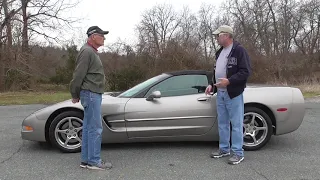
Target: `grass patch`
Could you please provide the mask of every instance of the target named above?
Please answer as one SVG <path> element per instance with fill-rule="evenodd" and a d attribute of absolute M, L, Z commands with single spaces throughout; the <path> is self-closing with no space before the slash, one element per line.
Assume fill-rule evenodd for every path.
<path fill-rule="evenodd" d="M 318 96 L 320 96 L 320 93 L 318 92 L 303 92 L 303 96 L 306 98 L 310 98 Z"/>
<path fill-rule="evenodd" d="M 309 98 L 317 96 L 320 96 L 320 84 L 314 83 L 316 84 L 306 84 L 308 83 L 296 86 L 298 88 L 301 90 L 305 98 Z"/>
<path fill-rule="evenodd" d="M 267 84 L 276 86 L 278 85 L 282 86 L 282 85 L 291 87 L 295 87 L 300 89 L 305 99 L 306 98 L 310 98 L 320 96 L 320 82 L 317 75 L 313 77 L 307 77 L 304 79 L 298 82 L 293 82 L 281 81 L 276 79 L 267 83 Z"/>
<path fill-rule="evenodd" d="M 10 92 L 0 93 L 0 105 L 16 105 L 35 104 L 50 104 L 55 103 L 69 99 L 71 99 L 71 96 L 69 92 L 65 91 L 59 91 L 55 92 L 51 91 L 47 92 Z"/>
<path fill-rule="evenodd" d="M 39 84 L 36 89 L 32 89 L 31 91 L 27 91 L 9 92 L 0 93 L 0 105 L 16 105 L 37 104 L 51 104 L 59 102 L 66 100 L 71 99 L 71 96 L 68 90 L 68 86 L 64 86 L 45 84 Z M 312 98 L 310 97 L 320 96 L 320 84 L 316 83 L 303 83 L 305 84 L 298 85 L 294 85 L 291 87 L 296 87 L 300 89 L 302 92 L 305 98 Z"/>

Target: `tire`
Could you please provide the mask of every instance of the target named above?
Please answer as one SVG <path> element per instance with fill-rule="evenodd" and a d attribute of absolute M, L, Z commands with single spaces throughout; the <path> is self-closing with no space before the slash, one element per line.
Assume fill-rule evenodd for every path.
<path fill-rule="evenodd" d="M 258 150 L 265 146 L 269 141 L 273 133 L 272 123 L 271 119 L 262 109 L 254 107 L 245 107 L 244 114 L 244 126 L 243 124 L 244 134 L 249 133 L 252 135 L 244 135 L 244 140 L 243 149 L 246 151 L 253 151 Z M 246 124 L 251 121 L 250 120 L 254 119 L 252 118 L 253 116 L 251 115 L 255 115 L 255 122 L 254 126 Z M 257 140 L 256 142 L 258 143 L 254 144 L 253 141 L 252 134 L 253 130 Z M 257 131 L 257 124 L 260 128 L 262 127 L 266 128 L 265 129 L 265 130 L 260 129 L 262 130 Z"/>
<path fill-rule="evenodd" d="M 55 117 L 53 121 L 51 123 L 49 129 L 49 135 L 50 141 L 52 144 L 63 152 L 70 153 L 74 153 L 79 152 L 81 151 L 82 127 L 83 114 L 81 112 L 73 111 L 67 111 L 62 113 Z M 68 138 L 69 140 L 65 146 L 64 142 L 65 143 Z M 63 130 L 63 132 L 57 132 L 57 130 Z M 72 126 L 70 126 L 70 118 L 71 120 Z"/>

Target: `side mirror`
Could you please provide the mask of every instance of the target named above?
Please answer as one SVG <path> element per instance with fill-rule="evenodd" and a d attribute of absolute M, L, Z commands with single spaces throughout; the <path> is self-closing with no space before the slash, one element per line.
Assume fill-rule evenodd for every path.
<path fill-rule="evenodd" d="M 147 101 L 151 101 L 155 99 L 156 98 L 160 98 L 161 96 L 161 92 L 159 91 L 155 91 L 151 93 L 146 99 Z"/>

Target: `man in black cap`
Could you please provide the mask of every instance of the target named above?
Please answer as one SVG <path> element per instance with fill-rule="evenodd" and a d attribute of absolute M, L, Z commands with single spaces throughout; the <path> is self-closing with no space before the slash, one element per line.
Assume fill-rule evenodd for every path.
<path fill-rule="evenodd" d="M 92 26 L 87 30 L 88 40 L 81 48 L 78 55 L 72 81 L 70 83 L 70 92 L 72 96 L 72 102 L 76 104 L 80 100 L 84 109 L 84 113 L 82 133 L 81 160 L 80 167 L 91 169 L 103 170 L 112 168 L 112 164 L 103 162 L 100 157 L 101 148 L 102 130 L 101 110 L 102 94 L 104 93 L 105 83 L 105 75 L 103 66 L 98 54 L 97 50 L 99 47 L 104 45 L 105 35 L 109 33 L 108 31 L 104 31 L 97 26 Z"/>

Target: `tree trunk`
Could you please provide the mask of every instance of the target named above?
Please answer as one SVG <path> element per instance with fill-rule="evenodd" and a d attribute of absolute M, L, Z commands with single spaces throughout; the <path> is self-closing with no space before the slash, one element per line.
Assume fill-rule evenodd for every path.
<path fill-rule="evenodd" d="M 28 24 L 27 9 L 28 1 L 30 0 L 21 0 L 22 6 L 23 23 L 22 38 L 22 51 L 23 53 L 28 52 Z"/>
<path fill-rule="evenodd" d="M 3 6 L 5 17 L 7 20 L 5 23 L 6 29 L 7 42 L 7 46 L 10 50 L 12 47 L 12 31 L 11 22 L 11 18 L 9 14 L 7 0 L 3 0 L 3 4 L 2 4 Z"/>
<path fill-rule="evenodd" d="M 31 71 L 29 67 L 30 65 L 30 52 L 28 40 L 28 26 L 29 26 L 28 22 L 27 7 L 30 0 L 21 0 L 22 4 L 22 14 L 23 20 L 22 39 L 22 57 L 23 57 L 26 64 L 25 68 L 25 72 L 27 73 L 26 77 L 26 81 L 24 86 L 23 89 L 27 89 L 31 87 L 32 86 L 32 82 L 30 74 L 31 74 Z"/>
<path fill-rule="evenodd" d="M 2 46 L 2 42 L 0 42 L 0 92 L 5 90 L 5 82 L 4 69 L 4 65 L 2 57 L 3 51 Z"/>
<path fill-rule="evenodd" d="M 10 62 L 12 55 L 11 56 L 12 40 L 12 33 L 11 20 L 11 16 L 9 13 L 8 5 L 7 0 L 3 0 L 2 3 L 3 8 L 5 17 L 5 19 L 3 23 L 3 28 L 6 27 L 6 44 L 2 44 L 2 42 L 1 41 L 0 48 L 0 91 L 4 91 L 5 89 L 5 69 Z M 0 32 L 2 32 L 2 27 Z M 5 53 L 5 57 L 3 56 Z"/>

